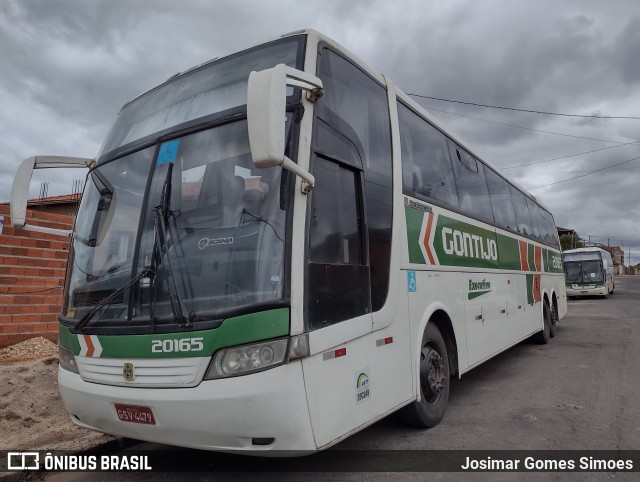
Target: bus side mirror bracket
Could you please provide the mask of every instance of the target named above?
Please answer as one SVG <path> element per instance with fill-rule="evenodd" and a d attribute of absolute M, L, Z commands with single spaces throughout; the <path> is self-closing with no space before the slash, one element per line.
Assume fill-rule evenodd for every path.
<path fill-rule="evenodd" d="M 15 175 L 12 186 L 10 208 L 11 226 L 18 227 L 27 230 L 67 236 L 72 232 L 69 230 L 58 229 L 26 224 L 26 213 L 30 182 L 34 169 L 53 168 L 87 168 L 92 166 L 95 161 L 94 159 L 56 156 L 33 156 L 22 161 Z"/>
<path fill-rule="evenodd" d="M 314 103 L 322 96 L 323 89 L 321 80 L 312 75 L 279 63 L 276 67 L 258 72 L 254 71 L 249 74 L 247 97 L 247 117 L 250 148 L 253 164 L 258 168 L 266 168 L 279 166 L 292 172 L 303 179 L 302 193 L 308 193 L 313 189 L 315 182 L 314 176 L 284 155 L 285 145 L 286 97 L 287 86 L 297 87 L 306 91 L 307 101 Z"/>

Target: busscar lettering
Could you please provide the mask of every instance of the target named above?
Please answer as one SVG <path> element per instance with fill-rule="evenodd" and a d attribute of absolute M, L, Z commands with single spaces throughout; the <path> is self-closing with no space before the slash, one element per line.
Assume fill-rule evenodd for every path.
<path fill-rule="evenodd" d="M 497 261 L 497 244 L 495 240 L 485 238 L 481 236 L 457 230 L 447 227 L 443 227 L 441 232 L 443 251 L 449 255 L 455 255 L 463 257 L 485 260 Z"/>

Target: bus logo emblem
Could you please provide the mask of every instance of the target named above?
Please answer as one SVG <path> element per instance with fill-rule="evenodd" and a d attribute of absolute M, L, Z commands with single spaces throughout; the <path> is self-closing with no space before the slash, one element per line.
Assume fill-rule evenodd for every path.
<path fill-rule="evenodd" d="M 133 363 L 124 363 L 123 368 L 123 376 L 127 381 L 131 381 L 135 379 L 135 376 L 134 367 Z"/>

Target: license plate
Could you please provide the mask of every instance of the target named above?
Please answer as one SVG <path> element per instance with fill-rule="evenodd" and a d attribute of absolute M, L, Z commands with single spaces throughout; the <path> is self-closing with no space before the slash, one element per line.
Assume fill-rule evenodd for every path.
<path fill-rule="evenodd" d="M 116 414 L 121 421 L 134 423 L 155 425 L 156 423 L 153 413 L 150 407 L 133 405 L 119 404 L 115 404 Z"/>

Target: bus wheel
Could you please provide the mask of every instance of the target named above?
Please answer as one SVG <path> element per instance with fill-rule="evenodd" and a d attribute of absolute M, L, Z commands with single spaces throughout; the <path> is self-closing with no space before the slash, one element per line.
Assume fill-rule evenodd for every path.
<path fill-rule="evenodd" d="M 543 303 L 543 329 L 539 332 L 534 335 L 534 339 L 537 343 L 542 344 L 548 344 L 551 337 L 552 317 L 551 310 L 547 301 L 545 300 Z"/>
<path fill-rule="evenodd" d="M 550 309 L 551 315 L 551 320 L 549 334 L 551 339 L 552 338 L 556 336 L 557 326 L 557 320 L 558 320 L 556 312 L 555 307 L 551 307 Z"/>
<path fill-rule="evenodd" d="M 449 395 L 450 383 L 449 361 L 445 342 L 437 326 L 429 321 L 423 337 L 419 366 L 420 372 L 420 380 L 421 400 L 413 403 L 404 408 L 401 413 L 402 419 L 410 425 L 422 428 L 429 428 L 438 424 L 444 416 Z"/>

